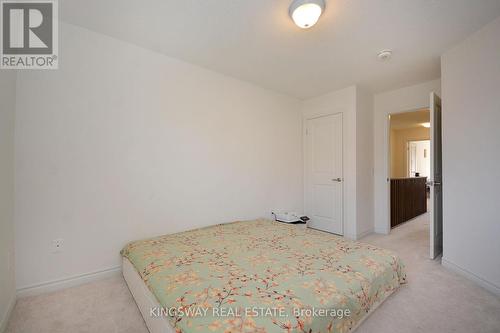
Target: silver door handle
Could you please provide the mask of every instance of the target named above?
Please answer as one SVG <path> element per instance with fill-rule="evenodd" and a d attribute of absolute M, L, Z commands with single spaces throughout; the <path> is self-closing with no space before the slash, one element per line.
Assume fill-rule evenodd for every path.
<path fill-rule="evenodd" d="M 440 186 L 441 184 L 441 182 L 435 181 L 428 181 L 427 184 L 429 186 Z"/>
<path fill-rule="evenodd" d="M 332 179 L 332 181 L 337 182 L 342 182 L 342 178 L 336 178 Z"/>

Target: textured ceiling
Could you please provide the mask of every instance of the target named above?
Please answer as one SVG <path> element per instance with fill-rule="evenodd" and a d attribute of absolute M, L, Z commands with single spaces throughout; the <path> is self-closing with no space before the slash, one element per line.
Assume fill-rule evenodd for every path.
<path fill-rule="evenodd" d="M 500 15 L 500 0 L 326 0 L 326 11 L 316 26 L 305 31 L 296 27 L 288 15 L 289 0 L 180 0 L 62 0 L 60 4 L 60 16 L 63 21 L 90 29 L 221 73 L 300 98 L 312 97 L 353 84 L 358 84 L 376 92 L 408 85 L 440 77 L 440 55 L 450 47 Z M 393 60 L 383 63 L 376 58 L 377 52 L 386 48 L 394 49 Z"/>

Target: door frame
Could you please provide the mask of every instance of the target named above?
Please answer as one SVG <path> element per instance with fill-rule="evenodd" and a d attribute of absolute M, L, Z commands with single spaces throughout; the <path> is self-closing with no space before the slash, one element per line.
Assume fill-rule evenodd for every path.
<path fill-rule="evenodd" d="M 430 105 L 427 107 L 423 107 L 409 110 L 393 112 L 386 115 L 387 140 L 386 145 L 387 149 L 386 162 L 387 167 L 386 184 L 387 208 L 387 212 L 388 212 L 387 216 L 386 225 L 387 234 L 391 234 L 391 202 L 390 197 L 391 193 L 390 188 L 390 182 L 392 170 L 391 165 L 391 120 L 391 115 L 401 114 L 421 111 L 430 109 Z M 431 137 L 429 140 L 432 146 Z M 432 128 L 429 129 L 432 130 Z"/>
<path fill-rule="evenodd" d="M 342 203 L 341 226 L 342 231 L 342 235 L 334 234 L 336 235 L 345 237 L 346 232 L 345 227 L 345 176 L 344 172 L 345 168 L 345 158 L 344 160 L 345 154 L 344 150 L 345 148 L 345 121 L 344 112 L 340 111 L 341 112 L 324 113 L 317 115 L 304 116 L 303 119 L 303 173 L 303 191 L 304 213 L 307 214 L 306 202 L 307 188 L 307 162 L 308 162 L 306 158 L 307 154 L 307 124 L 309 120 L 313 120 L 330 116 L 339 115 L 341 116 L 342 124 L 342 147 L 341 151 L 342 159 L 342 178 L 343 178 L 341 191 Z M 328 231 L 321 230 L 320 231 L 326 232 Z"/>

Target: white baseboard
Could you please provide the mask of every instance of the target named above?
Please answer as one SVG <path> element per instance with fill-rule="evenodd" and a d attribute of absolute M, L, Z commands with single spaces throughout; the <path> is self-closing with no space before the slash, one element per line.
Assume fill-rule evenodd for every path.
<path fill-rule="evenodd" d="M 386 228 L 375 228 L 374 233 L 386 235 L 389 235 L 390 231 Z"/>
<path fill-rule="evenodd" d="M 368 230 L 358 234 L 352 234 L 348 233 L 344 234 L 344 237 L 355 241 L 359 240 L 364 237 L 374 232 L 372 231 L 374 230 L 370 229 Z"/>
<path fill-rule="evenodd" d="M 375 231 L 372 229 L 368 229 L 370 230 L 367 230 L 359 234 L 358 234 L 356 239 L 359 240 L 373 233 Z"/>
<path fill-rule="evenodd" d="M 3 314 L 3 317 L 0 322 L 0 333 L 1 333 L 5 332 L 10 316 L 15 305 L 17 299 L 15 294 L 10 301 L 5 314 Z"/>
<path fill-rule="evenodd" d="M 350 240 L 354 240 L 354 241 L 356 240 L 356 236 L 355 234 L 345 233 L 344 233 L 343 237 L 348 239 Z"/>
<path fill-rule="evenodd" d="M 80 285 L 113 276 L 117 276 L 121 274 L 121 266 L 116 266 L 106 269 L 82 274 L 42 283 L 29 286 L 23 287 L 17 289 L 17 297 L 21 298 L 22 297 L 33 296 L 45 293 L 63 289 Z"/>
<path fill-rule="evenodd" d="M 447 268 L 475 282 L 484 288 L 493 293 L 500 296 L 500 287 L 490 282 L 459 266 L 449 261 L 443 257 L 441 260 L 442 265 Z"/>

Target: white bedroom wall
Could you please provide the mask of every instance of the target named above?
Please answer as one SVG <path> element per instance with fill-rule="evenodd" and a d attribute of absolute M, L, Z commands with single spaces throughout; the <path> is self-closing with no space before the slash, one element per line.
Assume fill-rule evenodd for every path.
<path fill-rule="evenodd" d="M 500 122 L 500 17 L 446 53 L 442 57 L 443 121 L 443 265 L 450 267 L 470 277 L 497 294 L 500 294 L 500 266 L 498 257 L 500 253 L 500 219 L 498 211 L 500 180 L 498 173 L 500 162 L 500 132 L 497 127 Z"/>
<path fill-rule="evenodd" d="M 387 178 L 390 177 L 388 165 L 389 161 L 388 154 L 389 146 L 388 125 L 388 115 L 390 114 L 408 111 L 413 111 L 429 107 L 430 99 L 430 92 L 436 92 L 439 96 L 441 93 L 441 82 L 439 79 L 412 86 L 390 91 L 377 94 L 374 97 L 374 119 L 373 123 L 374 129 L 373 143 L 374 151 L 374 202 L 375 232 L 379 233 L 388 234 L 390 230 L 389 223 L 389 195 Z"/>
<path fill-rule="evenodd" d="M 302 186 L 302 120 L 299 101 L 84 29 L 66 24 L 60 24 L 60 69 L 52 71 L 27 71 L 19 73 L 17 85 L 16 162 L 16 215 L 17 285 L 21 292 L 28 292 L 30 287 L 82 274 L 116 268 L 119 264 L 119 250 L 129 241 L 224 222 L 270 216 L 271 209 L 280 208 L 301 211 L 303 207 Z M 65 239 L 61 253 L 51 253 L 51 241 L 59 238 Z"/>
<path fill-rule="evenodd" d="M 343 114 L 343 148 L 344 198 L 343 206 L 344 212 L 344 236 L 353 239 L 359 239 L 373 230 L 373 203 L 372 194 L 373 174 L 373 155 L 371 142 L 372 138 L 372 95 L 355 86 L 346 88 L 303 101 L 302 110 L 304 119 L 339 113 Z"/>
<path fill-rule="evenodd" d="M 357 201 L 357 229 L 356 231 L 357 239 L 361 238 L 373 232 L 374 228 L 374 212 L 373 189 L 374 162 L 373 155 L 373 94 L 358 87 L 357 91 L 356 106 L 356 164 L 357 180 L 356 184 L 357 188 L 356 193 Z"/>
<path fill-rule="evenodd" d="M 0 75 L 0 333 L 4 330 L 8 316 L 15 302 L 15 295 L 14 242 L 14 135 L 16 75 L 14 71 L 1 70 Z"/>

